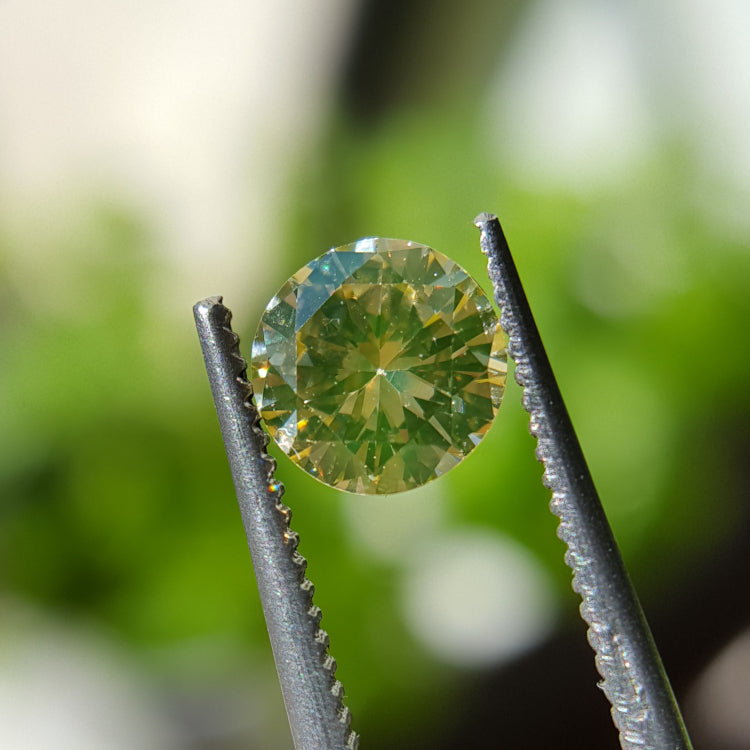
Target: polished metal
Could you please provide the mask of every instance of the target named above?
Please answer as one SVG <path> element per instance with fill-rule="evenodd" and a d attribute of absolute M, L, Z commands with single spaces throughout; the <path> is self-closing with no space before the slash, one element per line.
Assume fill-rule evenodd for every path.
<path fill-rule="evenodd" d="M 627 573 L 550 365 L 501 226 L 493 214 L 480 214 L 474 221 L 481 232 L 480 245 L 488 260 L 488 271 L 501 312 L 501 324 L 509 338 L 508 351 L 515 364 L 515 377 L 523 389 L 523 405 L 530 415 L 530 431 L 538 439 L 537 456 L 544 466 L 544 483 L 552 491 L 551 510 L 560 520 L 558 535 L 567 545 L 566 562 L 573 571 L 573 588 L 582 598 L 580 612 L 588 627 L 588 639 L 595 652 L 595 662 L 602 679 L 601 687 L 612 705 L 612 718 L 620 734 L 622 750 L 689 750 L 691 746 L 680 712 L 642 610 Z"/>
<path fill-rule="evenodd" d="M 195 320 L 245 529 L 293 739 L 296 750 L 356 750 L 359 738 L 350 728 L 350 714 L 343 704 L 343 688 L 334 676 L 336 665 L 328 653 L 328 636 L 319 626 L 321 612 L 312 602 L 313 586 L 305 576 L 306 560 L 297 552 L 298 536 L 288 527 L 292 511 L 281 502 L 284 487 L 274 479 L 275 461 L 265 452 L 268 438 L 258 425 L 258 416 L 252 401 L 252 391 L 246 377 L 246 364 L 239 352 L 239 339 L 230 326 L 231 314 L 218 297 L 205 299 L 194 306 Z"/>

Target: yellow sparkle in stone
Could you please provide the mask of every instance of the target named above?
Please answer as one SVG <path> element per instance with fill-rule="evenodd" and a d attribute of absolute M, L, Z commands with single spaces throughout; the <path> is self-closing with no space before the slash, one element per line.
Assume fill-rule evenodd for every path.
<path fill-rule="evenodd" d="M 478 285 L 456 262 L 424 245 L 392 239 L 370 238 L 329 251 L 299 270 L 269 302 L 252 345 L 251 378 L 260 415 L 280 448 L 301 468 L 319 480 L 338 489 L 363 494 L 387 494 L 412 489 L 434 479 L 458 464 L 485 436 L 501 404 L 507 373 L 505 337 L 491 303 Z"/>

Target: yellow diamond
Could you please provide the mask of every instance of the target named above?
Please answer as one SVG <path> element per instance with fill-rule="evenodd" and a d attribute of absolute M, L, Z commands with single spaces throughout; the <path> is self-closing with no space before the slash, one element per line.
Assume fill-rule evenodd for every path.
<path fill-rule="evenodd" d="M 371 238 L 328 251 L 299 270 L 268 303 L 252 345 L 251 377 L 257 407 L 266 426 L 280 448 L 302 469 L 324 483 L 349 492 L 368 494 L 395 493 L 420 486 L 454 467 L 479 443 L 490 427 L 502 400 L 507 372 L 505 337 L 492 305 L 474 279 L 454 261 L 427 246 L 401 240 Z"/>

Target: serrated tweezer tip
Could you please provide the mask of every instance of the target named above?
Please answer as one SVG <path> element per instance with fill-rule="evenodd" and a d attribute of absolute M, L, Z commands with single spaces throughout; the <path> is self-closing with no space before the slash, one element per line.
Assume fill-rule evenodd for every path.
<path fill-rule="evenodd" d="M 622 749 L 688 750 L 691 746 L 682 718 L 641 608 L 626 571 L 551 367 L 505 237 L 496 215 L 481 212 L 474 221 L 481 231 L 480 246 L 488 258 L 488 271 L 501 314 L 501 323 L 508 337 L 508 351 L 515 364 L 515 377 L 523 389 L 523 405 L 530 415 L 530 431 L 538 439 L 537 456 L 544 467 L 544 483 L 552 491 L 551 510 L 560 520 L 558 534 L 568 547 L 565 558 L 573 573 L 573 589 L 583 597 L 579 612 L 589 627 L 588 636 L 602 680 L 601 686 L 611 704 L 613 720 L 620 733 Z"/>
<path fill-rule="evenodd" d="M 267 437 L 258 424 L 258 415 L 252 400 L 252 389 L 246 377 L 246 364 L 239 351 L 239 337 L 231 330 L 231 313 L 218 296 L 199 301 L 193 309 L 204 358 L 238 499 L 291 730 L 296 750 L 356 750 L 359 738 L 350 728 L 350 713 L 343 703 L 343 688 L 334 675 L 336 663 L 328 653 L 328 636 L 319 626 L 322 612 L 311 602 L 314 588 L 305 575 L 307 562 L 297 551 L 299 536 L 289 528 L 291 511 L 281 500 L 285 488 L 275 478 L 275 460 L 266 453 Z"/>

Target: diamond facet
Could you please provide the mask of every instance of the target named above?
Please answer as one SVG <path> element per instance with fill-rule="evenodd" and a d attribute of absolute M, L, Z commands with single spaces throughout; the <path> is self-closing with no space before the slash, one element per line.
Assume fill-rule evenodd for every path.
<path fill-rule="evenodd" d="M 253 343 L 251 373 L 256 405 L 272 437 L 297 465 L 317 479 L 341 490 L 365 494 L 393 493 L 415 488 L 441 475 L 461 461 L 486 434 L 501 402 L 507 373 L 505 337 L 491 303 L 474 280 L 454 261 L 424 245 L 400 240 L 371 238 L 333 249 L 307 264 L 282 286 L 266 307 Z"/>

